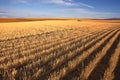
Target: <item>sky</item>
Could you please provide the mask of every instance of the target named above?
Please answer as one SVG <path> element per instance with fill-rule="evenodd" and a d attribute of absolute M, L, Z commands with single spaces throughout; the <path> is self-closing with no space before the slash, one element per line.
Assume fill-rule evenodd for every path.
<path fill-rule="evenodd" d="M 120 18 L 120 0 L 0 0 L 0 18 Z"/>

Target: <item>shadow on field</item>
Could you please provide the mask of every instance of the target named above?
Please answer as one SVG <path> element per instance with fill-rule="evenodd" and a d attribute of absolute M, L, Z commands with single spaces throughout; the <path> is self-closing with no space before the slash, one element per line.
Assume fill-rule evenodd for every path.
<path fill-rule="evenodd" d="M 120 80 L 120 56 L 119 54 L 119 59 L 116 67 L 114 71 L 114 75 L 115 75 L 113 80 Z M 118 38 L 120 44 L 120 34 L 119 36 L 119 40 Z"/>
<path fill-rule="evenodd" d="M 114 41 L 113 45 L 110 47 L 110 49 L 107 51 L 107 54 L 101 60 L 97 65 L 94 70 L 92 71 L 91 75 L 89 77 L 88 80 L 101 80 L 101 78 L 104 76 L 104 72 L 105 72 L 105 70 L 107 69 L 108 66 L 109 66 L 109 61 L 117 46 L 118 43 L 119 43 L 119 38 L 120 38 L 120 36 L 117 37 L 117 39 Z M 120 74 L 119 75 L 118 79 L 115 79 L 115 80 L 118 80 L 119 79 L 120 80 Z M 118 66 L 120 68 L 120 65 Z M 117 73 L 118 73 L 118 72 L 116 73 L 118 75 Z M 115 35 L 114 35 L 115 36 Z M 120 71 L 120 70 L 119 70 Z M 119 72 L 120 73 L 120 72 Z M 117 76 L 116 77 L 117 77 Z"/>

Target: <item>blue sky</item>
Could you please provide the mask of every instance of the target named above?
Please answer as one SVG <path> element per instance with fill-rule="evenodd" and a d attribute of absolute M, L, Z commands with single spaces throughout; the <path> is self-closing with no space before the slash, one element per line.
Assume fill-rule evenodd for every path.
<path fill-rule="evenodd" d="M 6 18 L 22 18 L 26 17 L 33 18 L 65 18 L 120 18 L 120 0 L 0 0 L 0 17 Z"/>

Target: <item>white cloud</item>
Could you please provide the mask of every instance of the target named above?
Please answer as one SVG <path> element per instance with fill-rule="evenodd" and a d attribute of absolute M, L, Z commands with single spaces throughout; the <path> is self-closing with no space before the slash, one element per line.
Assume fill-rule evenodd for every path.
<path fill-rule="evenodd" d="M 34 2 L 38 3 L 40 2 L 51 4 L 61 5 L 64 6 L 62 5 L 67 6 L 81 6 L 89 8 L 94 8 L 94 6 L 80 2 L 76 2 L 73 0 L 35 0 L 37 1 L 33 0 L 10 0 L 14 3 L 19 3 L 28 4 L 32 4 L 31 1 Z M 40 5 L 41 4 L 43 3 L 40 3 Z"/>
<path fill-rule="evenodd" d="M 83 3 L 79 3 L 79 5 L 90 8 L 94 8 L 96 7 Z"/>
<path fill-rule="evenodd" d="M 51 3 L 59 5 L 72 6 L 81 6 L 89 8 L 94 8 L 94 6 L 80 2 L 76 2 L 73 0 L 42 0 L 42 2 L 47 3 Z"/>
<path fill-rule="evenodd" d="M 60 5 L 72 6 L 77 5 L 71 1 L 73 0 L 64 1 L 66 0 L 46 0 L 48 1 L 44 0 L 47 1 L 45 2 L 52 3 Z"/>

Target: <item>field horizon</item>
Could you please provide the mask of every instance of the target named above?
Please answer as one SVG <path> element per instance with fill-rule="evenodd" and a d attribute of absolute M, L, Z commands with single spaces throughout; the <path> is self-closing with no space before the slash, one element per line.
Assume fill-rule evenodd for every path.
<path fill-rule="evenodd" d="M 103 19 L 97 18 L 0 18 L 0 23 L 7 22 L 18 22 L 31 21 L 38 21 L 51 20 L 98 20 L 101 21 L 99 20 L 103 21 L 105 20 L 106 21 L 120 21 L 120 19 L 118 18 L 107 18 Z"/>

